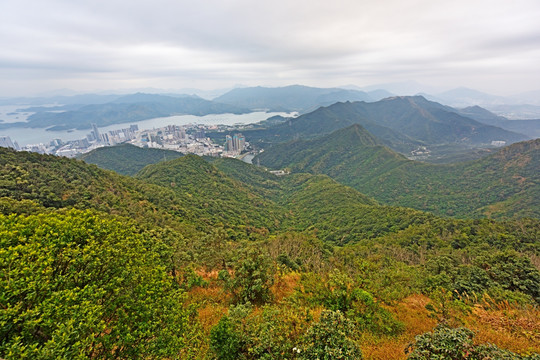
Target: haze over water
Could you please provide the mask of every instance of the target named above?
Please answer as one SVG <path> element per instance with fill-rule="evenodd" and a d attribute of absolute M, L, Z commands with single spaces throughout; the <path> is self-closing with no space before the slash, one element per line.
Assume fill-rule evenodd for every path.
<path fill-rule="evenodd" d="M 99 127 L 100 132 L 107 132 L 113 130 L 126 128 L 132 125 L 138 125 L 139 130 L 158 128 L 170 125 L 184 125 L 193 124 L 216 125 L 253 124 L 265 120 L 270 117 L 278 115 L 285 116 L 292 116 L 293 114 L 281 112 L 273 112 L 269 113 L 261 111 L 238 115 L 234 114 L 214 114 L 203 116 L 183 115 L 155 118 L 141 121 L 116 124 L 105 127 Z M 30 144 L 47 143 L 54 139 L 60 139 L 63 141 L 82 139 L 91 132 L 91 129 L 63 131 L 48 131 L 44 128 L 27 128 L 19 127 L 0 130 L 0 135 L 9 136 L 12 141 L 16 141 L 21 147 Z M 25 117 L 21 116 L 17 121 L 25 121 Z"/>

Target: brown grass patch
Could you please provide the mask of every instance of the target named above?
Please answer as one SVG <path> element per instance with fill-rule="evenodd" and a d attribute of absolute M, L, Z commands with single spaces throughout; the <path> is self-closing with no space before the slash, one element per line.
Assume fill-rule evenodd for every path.
<path fill-rule="evenodd" d="M 527 354 L 533 352 L 540 353 L 540 309 L 532 308 L 518 309 L 520 308 L 513 308 L 508 304 L 500 304 L 499 308 L 489 309 L 483 306 L 476 306 L 473 312 L 469 326 L 471 329 L 477 332 L 476 343 L 491 343 L 508 350 L 522 354 Z"/>
<path fill-rule="evenodd" d="M 404 351 L 408 344 L 414 341 L 415 336 L 432 330 L 436 323 L 436 321 L 428 316 L 428 312 L 424 307 L 429 303 L 430 299 L 426 296 L 419 294 L 413 294 L 405 299 L 395 306 L 386 308 L 394 314 L 398 320 L 405 324 L 405 332 L 401 335 L 397 337 L 377 337 L 373 335 L 366 334 L 361 341 L 361 349 L 366 360 L 377 360 L 406 359 L 406 355 Z"/>
<path fill-rule="evenodd" d="M 215 304 L 212 304 L 205 306 L 198 309 L 199 319 L 201 325 L 205 334 L 209 334 L 211 328 L 217 324 L 223 315 L 227 314 L 228 307 L 223 305 Z"/>
<path fill-rule="evenodd" d="M 279 302 L 285 298 L 292 295 L 300 279 L 300 274 L 293 272 L 291 273 L 281 274 L 277 274 L 274 280 L 274 284 L 270 288 L 272 294 L 275 302 Z"/>

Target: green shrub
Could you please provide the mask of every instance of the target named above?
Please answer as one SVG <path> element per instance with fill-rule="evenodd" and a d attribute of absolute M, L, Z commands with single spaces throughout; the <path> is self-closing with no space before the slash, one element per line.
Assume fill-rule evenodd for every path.
<path fill-rule="evenodd" d="M 301 359 L 310 360 L 351 360 L 362 359 L 362 354 L 358 345 L 352 338 L 354 331 L 354 324 L 349 320 L 339 311 L 324 310 L 321 314 L 320 321 L 312 325 L 308 330 L 304 338 L 304 344 L 303 348 L 297 350 Z"/>
<path fill-rule="evenodd" d="M 353 321 L 356 327 L 360 331 L 368 331 L 376 334 L 385 335 L 396 335 L 400 333 L 404 330 L 404 325 L 400 322 L 396 320 L 392 314 L 378 304 L 370 293 L 357 287 L 354 282 L 347 274 L 343 273 L 336 268 L 330 273 L 329 278 L 326 282 L 322 282 L 315 276 L 304 276 L 302 280 L 306 294 L 306 300 L 313 302 L 317 305 L 323 305 L 326 309 L 334 311 L 339 311 L 349 319 Z"/>
<path fill-rule="evenodd" d="M 227 281 L 227 288 L 234 294 L 235 302 L 242 303 L 263 304 L 271 300 L 271 295 L 270 288 L 273 283 L 273 269 L 271 259 L 264 255 L 259 251 L 255 250 L 250 250 L 238 260 L 235 266 L 235 270 L 234 277 Z"/>
<path fill-rule="evenodd" d="M 236 330 L 234 323 L 230 320 L 228 316 L 223 316 L 218 323 L 211 329 L 210 336 L 210 347 L 211 349 L 219 360 L 235 360 L 240 358 L 242 343 L 242 337 Z"/>
<path fill-rule="evenodd" d="M 415 342 L 408 345 L 404 352 L 409 354 L 407 359 L 412 360 L 485 360 L 493 359 L 500 360 L 533 360 L 540 359 L 538 354 L 527 356 L 522 356 L 499 348 L 491 344 L 477 345 L 473 344 L 474 332 L 466 328 L 451 328 L 445 325 L 439 325 L 431 332 L 416 336 Z"/>
<path fill-rule="evenodd" d="M 195 335 L 196 327 L 189 323 L 192 312 L 182 306 L 184 295 L 167 273 L 158 256 L 147 249 L 148 240 L 141 235 L 134 224 L 90 211 L 71 210 L 26 216 L 0 216 L 0 357 L 13 359 L 22 358 L 40 359 L 67 358 L 71 359 L 94 358 L 156 358 L 175 357 L 189 345 L 184 338 Z"/>

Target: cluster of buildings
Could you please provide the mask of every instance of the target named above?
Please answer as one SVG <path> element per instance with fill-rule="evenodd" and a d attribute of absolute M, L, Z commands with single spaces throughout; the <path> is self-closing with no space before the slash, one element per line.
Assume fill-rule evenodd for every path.
<path fill-rule="evenodd" d="M 222 156 L 224 147 L 216 144 L 206 137 L 206 130 L 214 126 L 194 125 L 179 126 L 177 125 L 169 125 L 161 128 L 149 130 L 145 130 L 138 132 L 136 138 L 129 142 L 139 147 L 158 148 L 199 155 L 200 156 Z"/>
<path fill-rule="evenodd" d="M 18 144 L 16 143 L 18 142 L 12 142 L 12 141 L 9 136 L 0 136 L 0 147 L 13 148 L 13 149 L 18 150 L 20 149 Z"/>
<path fill-rule="evenodd" d="M 92 123 L 92 131 L 83 139 L 64 142 L 60 139 L 54 139 L 48 144 L 36 144 L 20 147 L 7 136 L 0 136 L 0 146 L 13 148 L 19 150 L 51 154 L 68 157 L 74 157 L 79 154 L 88 152 L 98 147 L 109 146 L 128 142 L 139 147 L 158 148 L 171 150 L 203 156 L 218 156 L 232 157 L 240 155 L 245 149 L 249 145 L 242 134 L 227 135 L 224 146 L 215 144 L 206 136 L 206 130 L 217 130 L 217 125 L 168 125 L 162 128 L 147 130 L 140 130 L 136 124 L 123 129 L 104 132 L 100 132 L 96 125 Z"/>
<path fill-rule="evenodd" d="M 241 134 L 234 134 L 233 136 L 227 135 L 226 136 L 226 140 L 224 148 L 224 151 L 230 155 L 238 155 L 244 150 L 246 142 L 245 137 Z"/>

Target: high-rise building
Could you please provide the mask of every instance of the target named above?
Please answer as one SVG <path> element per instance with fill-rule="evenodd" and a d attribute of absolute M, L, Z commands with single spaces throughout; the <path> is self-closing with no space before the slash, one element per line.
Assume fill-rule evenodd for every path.
<path fill-rule="evenodd" d="M 235 134 L 233 137 L 233 142 L 234 150 L 240 152 L 244 149 L 245 143 L 245 137 L 241 134 Z"/>
<path fill-rule="evenodd" d="M 233 151 L 233 141 L 231 136 L 230 135 L 226 135 L 225 150 L 225 151 L 229 151 L 229 152 Z"/>
<path fill-rule="evenodd" d="M 194 137 L 197 139 L 204 139 L 206 136 L 204 129 L 199 129 L 194 133 Z"/>
<path fill-rule="evenodd" d="M 241 134 L 234 134 L 233 136 L 227 135 L 226 134 L 225 151 L 232 152 L 240 153 L 244 148 L 245 146 L 245 137 Z"/>
<path fill-rule="evenodd" d="M 96 123 L 92 124 L 92 133 L 97 142 L 101 142 L 102 138 L 101 140 L 100 134 L 98 130 Z"/>
<path fill-rule="evenodd" d="M 9 136 L 0 136 L 0 147 L 4 147 L 11 148 L 17 150 L 18 150 L 18 146 L 15 145 L 12 141 Z"/>

